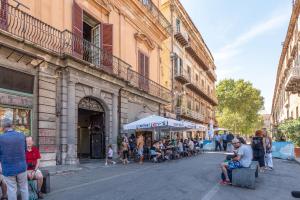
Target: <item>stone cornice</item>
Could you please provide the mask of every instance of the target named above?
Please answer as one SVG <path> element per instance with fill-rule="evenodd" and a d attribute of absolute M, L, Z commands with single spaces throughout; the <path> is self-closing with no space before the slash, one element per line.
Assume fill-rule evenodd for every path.
<path fill-rule="evenodd" d="M 146 45 L 148 49 L 153 50 L 154 50 L 155 46 L 153 42 L 152 42 L 150 38 L 148 38 L 145 34 L 141 33 L 135 33 L 134 36 L 137 41 L 142 42 Z"/>
<path fill-rule="evenodd" d="M 169 33 L 156 21 L 154 19 L 151 13 L 145 8 L 143 8 L 142 4 L 141 6 L 139 1 L 135 0 L 125 1 L 121 0 L 117 0 L 118 2 L 117 4 L 115 1 L 114 5 L 117 6 L 120 11 L 120 13 L 130 20 L 133 23 L 141 30 L 143 30 L 143 32 L 150 33 L 155 37 L 161 42 L 157 42 L 160 43 L 169 37 Z"/>
<path fill-rule="evenodd" d="M 287 51 L 289 45 L 292 37 L 293 35 L 294 29 L 296 25 L 297 20 L 299 16 L 300 10 L 300 0 L 295 0 L 295 3 L 294 3 L 292 12 L 287 32 L 283 46 L 279 62 L 278 67 L 276 78 L 276 83 L 275 85 L 273 98 L 272 105 L 272 113 L 276 107 L 276 105 L 278 102 L 279 97 L 279 93 L 282 88 L 281 89 L 282 80 L 280 79 L 284 78 L 282 76 L 283 65 L 284 61 Z"/>

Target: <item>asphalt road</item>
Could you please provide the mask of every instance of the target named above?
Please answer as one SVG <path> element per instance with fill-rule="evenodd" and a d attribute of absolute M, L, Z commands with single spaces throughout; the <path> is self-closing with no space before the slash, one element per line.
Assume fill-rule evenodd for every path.
<path fill-rule="evenodd" d="M 206 153 L 195 157 L 156 164 L 152 163 L 145 163 L 144 165 L 130 164 L 127 166 L 117 165 L 106 167 L 99 163 L 84 165 L 83 169 L 77 172 L 63 174 L 51 177 L 51 184 L 52 192 L 45 197 L 49 200 L 51 199 L 60 200 L 58 199 L 86 200 L 171 200 L 251 200 L 255 199 L 260 200 L 286 200 L 293 199 L 290 195 L 291 190 L 300 190 L 300 165 L 293 161 L 274 160 L 275 166 L 275 170 L 271 172 L 267 172 L 260 174 L 256 184 L 256 190 L 247 189 L 230 186 L 223 186 L 219 185 L 220 173 L 219 164 L 223 159 L 225 155 L 212 153 Z"/>

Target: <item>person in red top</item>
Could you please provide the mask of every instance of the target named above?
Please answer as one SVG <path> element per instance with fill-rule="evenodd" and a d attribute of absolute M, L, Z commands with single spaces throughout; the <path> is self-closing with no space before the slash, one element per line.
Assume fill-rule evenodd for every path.
<path fill-rule="evenodd" d="M 27 146 L 26 157 L 27 169 L 28 179 L 33 180 L 37 180 L 38 190 L 38 195 L 39 199 L 43 199 L 43 196 L 41 192 L 41 188 L 43 183 L 43 176 L 39 168 L 41 156 L 38 148 L 34 146 L 33 145 L 33 141 L 32 137 L 27 137 L 26 140 Z"/>

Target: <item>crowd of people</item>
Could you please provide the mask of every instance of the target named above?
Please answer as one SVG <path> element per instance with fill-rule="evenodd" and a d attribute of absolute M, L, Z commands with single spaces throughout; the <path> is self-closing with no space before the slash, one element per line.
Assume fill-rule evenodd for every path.
<path fill-rule="evenodd" d="M 119 155 L 124 165 L 128 164 L 129 160 L 138 161 L 141 165 L 145 159 L 150 160 L 154 162 L 159 162 L 167 160 L 176 159 L 183 157 L 188 157 L 196 154 L 200 152 L 203 148 L 203 140 L 200 138 L 175 139 L 171 139 L 168 137 L 155 141 L 148 142 L 142 134 L 139 134 L 137 137 L 133 134 L 130 135 L 132 136 L 128 137 L 126 135 L 122 135 L 122 141 L 119 148 Z M 113 147 L 109 145 L 107 156 L 107 160 L 106 165 L 111 164 L 116 164 L 112 159 Z"/>
<path fill-rule="evenodd" d="M 41 190 L 43 183 L 43 177 L 42 173 L 39 169 L 41 156 L 39 150 L 33 145 L 33 141 L 32 137 L 27 137 L 22 133 L 17 132 L 12 128 L 12 119 L 5 118 L 3 121 L 4 130 L 4 134 L 0 135 L 0 182 L 2 191 L 2 195 L 1 200 L 17 200 L 17 192 L 19 188 L 21 196 L 23 200 L 28 200 L 30 195 L 36 195 L 36 198 L 43 199 L 43 195 Z M 32 181 L 37 180 L 37 188 Z M 34 194 L 29 192 L 33 190 Z"/>
<path fill-rule="evenodd" d="M 273 170 L 272 151 L 272 139 L 268 135 L 267 131 L 265 129 L 261 130 L 257 130 L 254 136 L 250 138 L 250 144 L 247 144 L 245 140 L 241 137 L 235 137 L 230 141 L 227 140 L 227 143 L 230 143 L 233 147 L 232 151 L 233 155 L 230 155 L 226 157 L 225 161 L 221 163 L 222 176 L 221 174 L 222 179 L 221 184 L 231 184 L 231 176 L 232 170 L 237 169 L 235 168 L 249 167 L 252 161 L 257 161 L 259 164 L 259 168 L 260 172 L 264 172 L 266 170 Z M 222 142 L 221 137 L 217 134 L 214 140 L 220 143 Z M 220 146 L 220 144 L 216 144 L 216 149 Z"/>

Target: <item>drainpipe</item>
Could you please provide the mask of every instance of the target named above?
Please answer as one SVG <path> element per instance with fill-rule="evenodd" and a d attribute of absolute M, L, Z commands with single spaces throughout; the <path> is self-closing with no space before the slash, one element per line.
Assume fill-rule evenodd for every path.
<path fill-rule="evenodd" d="M 118 109 L 117 114 L 118 112 L 118 136 L 119 136 L 121 129 L 121 104 L 122 106 L 121 102 L 122 96 L 121 98 L 121 93 L 124 87 L 121 87 L 118 92 Z M 118 140 L 117 141 L 118 143 Z"/>
<path fill-rule="evenodd" d="M 173 0 L 171 2 L 170 8 L 171 12 L 171 68 L 172 66 L 171 72 L 171 76 L 172 74 L 171 79 L 172 77 L 171 82 L 171 92 L 172 96 L 171 111 L 173 114 L 175 111 L 174 106 L 175 108 L 175 101 L 174 97 L 175 99 L 174 90 L 174 63 L 175 65 L 174 58 L 175 60 L 174 53 L 174 39 L 173 22 L 173 16 L 174 8 L 174 4 Z"/>

